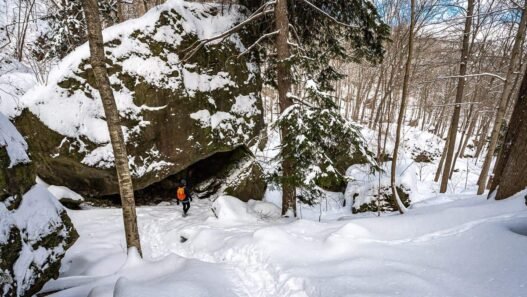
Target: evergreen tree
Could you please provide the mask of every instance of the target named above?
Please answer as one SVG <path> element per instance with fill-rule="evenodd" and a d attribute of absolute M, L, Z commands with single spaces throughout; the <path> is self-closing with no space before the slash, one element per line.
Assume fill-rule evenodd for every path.
<path fill-rule="evenodd" d="M 307 191 L 311 201 L 321 192 L 317 190 L 317 183 L 321 183 L 330 176 L 343 177 L 344 173 L 334 171 L 335 159 L 325 153 L 329 151 L 336 151 L 339 144 L 346 141 L 347 137 L 358 137 L 358 130 L 348 125 L 336 110 L 333 100 L 327 93 L 333 90 L 334 83 L 345 77 L 333 67 L 331 62 L 337 60 L 359 62 L 365 60 L 375 64 L 383 60 L 383 43 L 388 40 L 389 28 L 380 18 L 374 5 L 370 1 L 360 0 L 312 1 L 302 0 L 253 1 L 245 0 L 240 2 L 250 10 L 249 16 L 244 22 L 224 33 L 198 42 L 189 49 L 187 59 L 207 43 L 224 38 L 242 29 L 247 29 L 254 42 L 244 54 L 253 54 L 266 64 L 264 76 L 266 82 L 277 89 L 279 96 L 279 103 L 282 115 L 277 123 L 282 135 L 281 151 L 278 157 L 282 165 L 281 172 L 274 175 L 273 180 L 281 186 L 283 191 L 282 204 L 282 213 L 285 214 L 291 208 L 296 216 L 296 197 L 301 195 L 296 191 Z M 306 88 L 306 98 L 302 98 L 290 93 L 291 84 Z M 324 132 L 336 129 L 339 133 L 325 135 Z M 373 158 L 369 160 L 374 165 Z"/>
<path fill-rule="evenodd" d="M 346 168 L 342 168 L 340 163 L 346 163 L 350 162 L 370 164 L 372 170 L 379 170 L 373 154 L 367 149 L 359 127 L 345 120 L 334 106 L 330 95 L 319 90 L 315 82 L 309 81 L 306 87 L 306 99 L 317 104 L 294 104 L 284 111 L 278 120 L 274 123 L 275 127 L 281 129 L 287 126 L 289 134 L 282 136 L 280 153 L 278 157 L 280 162 L 286 159 L 291 161 L 293 167 L 292 173 L 286 176 L 278 172 L 271 175 L 270 182 L 281 185 L 287 184 L 299 189 L 297 195 L 302 202 L 311 205 L 318 203 L 324 196 L 322 189 L 338 191 L 343 189 L 342 185 L 346 185 L 347 179 L 345 172 Z"/>
<path fill-rule="evenodd" d="M 383 50 L 382 43 L 386 41 L 389 31 L 388 27 L 381 22 L 373 5 L 366 1 L 303 1 L 288 1 L 289 31 L 288 47 L 289 57 L 284 62 L 276 45 L 278 60 L 273 57 L 268 47 L 263 46 L 263 54 L 269 65 L 265 74 L 266 82 L 278 88 L 280 104 L 287 103 L 281 110 L 282 114 L 276 124 L 280 129 L 282 136 L 280 153 L 278 157 L 282 164 L 282 172 L 273 175 L 272 180 L 280 185 L 284 191 L 282 209 L 283 214 L 290 208 L 296 211 L 296 197 L 310 204 L 318 202 L 322 194 L 319 187 L 331 189 L 333 184 L 342 184 L 345 180 L 345 169 L 338 168 L 338 156 L 360 154 L 367 157 L 359 162 L 372 164 L 372 169 L 377 168 L 371 153 L 365 148 L 358 128 L 348 123 L 336 109 L 335 100 L 327 93 L 333 90 L 333 85 L 344 76 L 333 67 L 331 61 L 340 60 L 358 62 L 364 60 L 374 63 L 382 61 Z M 280 63 L 287 63 L 288 81 L 305 88 L 305 98 L 300 98 L 288 93 L 288 98 L 283 98 L 280 83 L 280 75 L 285 71 L 279 71 Z M 279 28 L 270 33 L 264 28 L 272 28 L 264 18 L 259 25 L 265 36 L 281 33 Z M 260 36 L 255 43 L 262 41 Z M 293 197 L 288 193 L 293 192 Z"/>

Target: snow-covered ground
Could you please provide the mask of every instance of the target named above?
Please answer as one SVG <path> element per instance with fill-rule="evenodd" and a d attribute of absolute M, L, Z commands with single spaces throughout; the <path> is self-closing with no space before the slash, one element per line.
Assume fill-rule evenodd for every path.
<path fill-rule="evenodd" d="M 447 194 L 439 194 L 439 185 L 433 181 L 438 160 L 428 163 L 416 163 L 409 159 L 414 148 L 424 147 L 429 152 L 445 144 L 436 137 L 407 128 L 401 163 L 402 171 L 415 175 L 412 181 L 412 204 L 407 214 L 383 213 L 378 217 L 376 213 L 351 214 L 351 203 L 342 208 L 343 193 L 331 193 L 316 207 L 299 206 L 299 219 L 280 218 L 280 191 L 270 188 L 266 194 L 266 202 L 243 202 L 231 197 L 222 197 L 214 202 L 207 200 L 193 201 L 189 217 L 182 218 L 181 207 L 167 202 L 157 207 L 138 207 L 138 219 L 143 251 L 143 260 L 132 252 L 127 258 L 121 209 L 93 209 L 69 212 L 81 238 L 67 253 L 62 265 L 60 278 L 47 284 L 43 291 L 53 297 L 114 296 L 139 297 L 162 296 L 282 296 L 306 297 L 319 296 L 382 296 L 527 297 L 527 224 L 526 191 L 504 201 L 487 200 L 485 196 L 473 195 L 481 163 L 471 159 L 459 159 Z M 276 137 L 271 130 L 266 148 L 256 154 L 266 170 L 273 166 L 272 158 L 275 154 Z M 367 141 L 370 133 L 364 130 Z"/>
<path fill-rule="evenodd" d="M 60 278 L 47 284 L 45 288 L 53 297 L 108 296 L 312 296 L 490 296 L 527 296 L 527 210 L 522 192 L 511 199 L 498 202 L 467 194 L 450 194 L 432 197 L 414 205 L 406 215 L 351 216 L 319 222 L 303 219 L 299 220 L 276 218 L 274 208 L 265 202 L 242 203 L 231 198 L 221 198 L 213 204 L 209 200 L 194 201 L 188 218 L 182 218 L 180 206 L 168 205 L 138 208 L 138 215 L 144 259 L 133 256 L 126 257 L 121 211 L 117 209 L 97 209 L 68 212 L 80 234 L 80 240 L 66 253 Z M 218 218 L 210 210 L 214 206 Z"/>

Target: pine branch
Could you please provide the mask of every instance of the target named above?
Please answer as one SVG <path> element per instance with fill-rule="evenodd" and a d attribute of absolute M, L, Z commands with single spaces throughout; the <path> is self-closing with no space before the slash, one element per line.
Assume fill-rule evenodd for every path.
<path fill-rule="evenodd" d="M 265 39 L 278 34 L 279 32 L 279 30 L 273 32 L 265 34 L 262 36 L 255 42 L 250 46 L 243 52 L 238 55 L 238 59 L 239 58 L 249 52 L 262 41 Z"/>
<path fill-rule="evenodd" d="M 319 12 L 339 25 L 351 28 L 359 28 L 358 26 L 347 24 L 340 21 L 335 18 L 326 12 L 319 8 L 315 5 L 307 0 L 301 0 Z"/>

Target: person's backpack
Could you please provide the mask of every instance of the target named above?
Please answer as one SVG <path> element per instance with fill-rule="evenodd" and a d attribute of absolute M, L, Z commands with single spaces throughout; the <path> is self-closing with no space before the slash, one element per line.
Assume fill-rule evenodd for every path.
<path fill-rule="evenodd" d="M 185 188 L 183 187 L 178 187 L 177 192 L 177 196 L 178 200 L 182 201 L 186 199 L 187 197 L 185 192 Z"/>

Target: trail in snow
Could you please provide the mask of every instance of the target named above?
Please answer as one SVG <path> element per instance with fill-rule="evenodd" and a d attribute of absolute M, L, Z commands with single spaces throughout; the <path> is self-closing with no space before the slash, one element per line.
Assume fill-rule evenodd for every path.
<path fill-rule="evenodd" d="M 443 197 L 442 202 L 422 204 L 403 216 L 363 217 L 343 221 L 333 220 L 320 223 L 308 220 L 292 220 L 284 219 L 247 221 L 247 216 L 216 219 L 210 210 L 212 203 L 205 200 L 194 202 L 188 218 L 181 218 L 181 208 L 174 205 L 138 208 L 138 217 L 145 261 L 130 267 L 122 268 L 126 260 L 120 209 L 98 209 L 69 212 L 81 236 L 64 260 L 60 279 L 46 284 L 45 292 L 63 290 L 50 295 L 54 297 L 78 296 L 154 296 L 179 296 L 183 289 L 184 296 L 254 296 L 258 297 L 285 296 L 463 296 L 527 296 L 527 250 L 527 237 L 516 231 L 524 228 L 527 215 L 522 196 L 499 202 L 482 199 L 475 196 L 452 195 Z M 233 213 L 242 213 L 244 209 L 233 209 Z M 187 242 L 181 242 L 181 236 L 187 238 Z"/>

